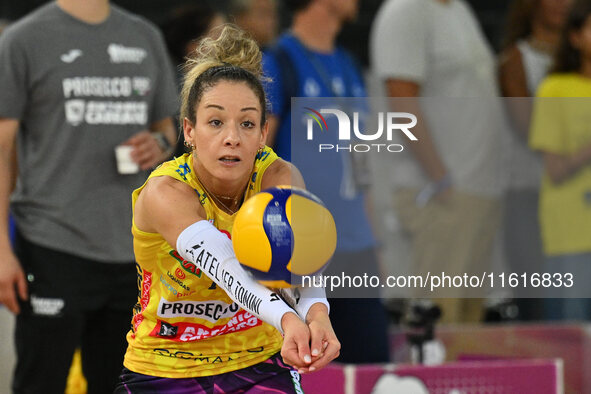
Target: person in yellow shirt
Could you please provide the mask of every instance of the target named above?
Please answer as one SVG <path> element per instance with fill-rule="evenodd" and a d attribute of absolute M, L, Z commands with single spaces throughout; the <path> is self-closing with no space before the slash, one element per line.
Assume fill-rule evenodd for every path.
<path fill-rule="evenodd" d="M 551 273 L 562 273 L 561 278 L 574 286 L 554 286 L 560 284 L 554 276 L 550 288 L 562 290 L 552 294 L 561 298 L 548 300 L 547 317 L 553 319 L 591 319 L 591 304 L 582 290 L 591 275 L 591 59 L 591 0 L 579 0 L 574 5 L 568 18 L 557 54 L 553 71 L 541 84 L 535 102 L 529 143 L 532 148 L 543 153 L 544 161 L 544 173 L 540 195 L 540 219 L 543 247 L 548 262 L 547 271 Z"/>
<path fill-rule="evenodd" d="M 310 372 L 324 367 L 339 354 L 340 345 L 331 326 L 324 289 L 301 289 L 301 296 L 292 310 L 277 294 L 256 282 L 238 265 L 230 240 L 233 220 L 243 201 L 259 191 L 277 185 L 304 187 L 303 178 L 295 167 L 280 158 L 264 144 L 268 131 L 265 96 L 261 82 L 261 54 L 256 43 L 237 28 L 226 25 L 216 39 L 202 39 L 193 59 L 187 61 L 180 116 L 186 143 L 191 152 L 167 162 L 152 172 L 145 184 L 133 193 L 133 235 L 138 274 L 138 300 L 127 339 L 129 344 L 120 383 L 115 392 L 128 393 L 162 392 L 189 393 L 214 392 L 301 392 L 299 372 Z"/>

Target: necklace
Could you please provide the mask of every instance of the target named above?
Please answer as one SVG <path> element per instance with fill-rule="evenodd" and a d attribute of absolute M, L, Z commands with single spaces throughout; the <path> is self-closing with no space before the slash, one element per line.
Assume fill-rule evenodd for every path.
<path fill-rule="evenodd" d="M 197 179 L 203 188 L 206 193 L 218 207 L 224 209 L 228 213 L 232 215 L 237 212 L 241 204 L 239 204 L 239 199 L 243 201 L 246 191 L 246 186 L 241 196 L 233 197 L 222 196 L 218 197 L 214 194 L 209 191 L 205 185 L 200 179 L 198 175 L 195 173 Z M 222 198 L 231 201 L 230 206 L 227 205 L 221 201 Z M 229 208 L 235 205 L 236 209 Z"/>

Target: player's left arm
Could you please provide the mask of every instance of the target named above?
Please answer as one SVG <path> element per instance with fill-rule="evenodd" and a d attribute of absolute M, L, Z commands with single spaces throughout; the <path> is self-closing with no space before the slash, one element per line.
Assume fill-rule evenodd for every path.
<path fill-rule="evenodd" d="M 324 288 L 311 286 L 298 288 L 299 294 L 295 295 L 292 289 L 282 289 L 282 295 L 289 294 L 288 298 L 294 298 L 291 304 L 308 326 L 310 330 L 312 363 L 308 368 L 300 368 L 300 372 L 310 372 L 321 369 L 340 354 L 340 344 L 334 332 L 329 317 L 329 305 L 326 299 Z M 279 158 L 266 170 L 261 181 L 261 189 L 282 185 L 289 185 L 305 189 L 305 182 L 299 170 L 292 164 Z"/>

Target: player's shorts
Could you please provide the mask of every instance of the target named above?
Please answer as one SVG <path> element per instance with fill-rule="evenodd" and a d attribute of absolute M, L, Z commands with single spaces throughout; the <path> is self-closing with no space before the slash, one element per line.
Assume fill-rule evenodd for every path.
<path fill-rule="evenodd" d="M 265 361 L 246 368 L 217 375 L 192 378 L 167 378 L 144 375 L 136 373 L 124 368 L 118 385 L 115 390 L 114 394 L 161 393 L 190 394 L 205 393 L 209 394 L 228 393 L 246 393 L 250 394 L 277 393 L 303 393 L 299 373 L 290 366 L 284 363 L 279 353 Z"/>

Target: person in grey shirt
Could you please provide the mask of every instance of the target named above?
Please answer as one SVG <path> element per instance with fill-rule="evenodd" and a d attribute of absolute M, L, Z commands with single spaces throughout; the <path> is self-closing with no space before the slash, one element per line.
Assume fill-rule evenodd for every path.
<path fill-rule="evenodd" d="M 16 242 L 12 251 L 6 226 L 0 226 L 0 302 L 17 315 L 15 332 L 17 363 L 12 387 L 14 392 L 49 393 L 63 392 L 74 349 L 81 345 L 83 370 L 88 383 L 88 393 L 112 392 L 121 368 L 132 308 L 136 300 L 137 290 L 131 231 L 131 192 L 146 180 L 147 171 L 167 158 L 176 136 L 171 116 L 177 112 L 177 94 L 174 76 L 161 35 L 151 23 L 110 4 L 108 0 L 58 0 L 44 5 L 7 28 L 0 38 L 0 204 L 0 222 L 7 223 L 9 205 L 17 227 Z M 132 158 L 140 169 L 131 175 L 118 173 L 115 157 L 115 146 L 130 145 Z"/>

